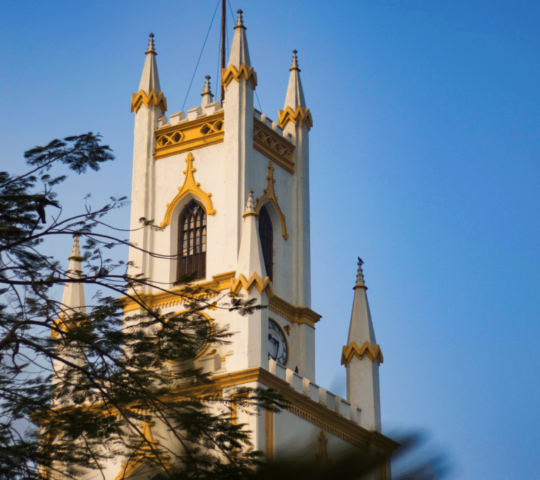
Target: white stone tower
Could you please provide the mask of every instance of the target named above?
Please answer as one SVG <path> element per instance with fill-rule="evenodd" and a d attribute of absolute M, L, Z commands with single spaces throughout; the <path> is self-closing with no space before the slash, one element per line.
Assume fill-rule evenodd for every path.
<path fill-rule="evenodd" d="M 194 276 L 194 282 L 224 293 L 240 293 L 267 307 L 246 318 L 224 310 L 212 311 L 213 321 L 235 333 L 229 345 L 207 345 L 190 362 L 213 374 L 224 395 L 230 395 L 239 385 L 278 389 L 291 403 L 291 408 L 277 415 L 267 411 L 258 417 L 238 418 L 249 425 L 255 449 L 263 451 L 268 459 L 292 457 L 322 462 L 342 455 L 343 449 L 352 448 L 368 458 L 394 450 L 397 444 L 381 434 L 378 365 L 383 359 L 374 337 L 360 264 L 348 342 L 342 356 L 347 369 L 348 399 L 342 399 L 315 383 L 315 326 L 321 317 L 311 309 L 310 262 L 309 137 L 313 121 L 304 96 L 296 50 L 293 57 L 283 110 L 279 110 L 277 123 L 254 108 L 253 98 L 258 78 L 251 60 L 242 14 L 239 10 L 227 67 L 221 73 L 225 95 L 223 103 L 214 100 L 208 75 L 204 84 L 201 105 L 166 116 L 167 103 L 159 82 L 154 41 L 151 35 L 138 93 L 132 95 L 132 107 L 135 117 L 131 225 L 131 267 L 164 288 L 144 287 L 141 291 L 147 303 L 167 314 L 182 310 L 175 282 L 187 274 Z M 153 221 L 158 228 L 141 228 L 141 218 Z M 138 311 L 138 303 L 127 303 L 126 314 Z M 144 250 L 177 257 L 173 259 L 145 254 Z M 386 468 L 378 478 L 390 478 Z"/>

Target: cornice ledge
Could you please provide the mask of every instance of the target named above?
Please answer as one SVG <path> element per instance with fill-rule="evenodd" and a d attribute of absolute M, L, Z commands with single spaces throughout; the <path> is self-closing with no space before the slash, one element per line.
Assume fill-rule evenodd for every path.
<path fill-rule="evenodd" d="M 139 300 L 124 296 L 119 299 L 124 302 L 124 312 L 127 312 L 139 309 L 144 309 L 143 304 L 148 308 L 163 308 L 182 304 L 187 298 L 183 293 L 184 288 L 180 287 L 170 291 L 166 291 L 154 294 L 137 294 Z M 206 290 L 211 290 L 218 292 L 229 288 L 232 279 L 234 279 L 236 272 L 232 271 L 212 276 L 212 280 L 204 282 L 191 284 L 192 287 L 197 287 Z"/>
<path fill-rule="evenodd" d="M 298 307 L 293 305 L 276 295 L 269 298 L 269 306 L 270 310 L 288 320 L 292 323 L 302 324 L 306 324 L 315 329 L 315 324 L 323 317 L 308 307 Z"/>
<path fill-rule="evenodd" d="M 324 423 L 322 429 L 335 429 L 341 433 L 342 438 L 352 438 L 356 446 L 367 452 L 371 444 L 389 454 L 401 445 L 377 431 L 371 431 L 344 417 L 338 413 L 319 403 L 314 401 L 307 396 L 293 389 L 287 382 L 261 367 L 256 367 L 245 370 L 212 377 L 219 389 L 228 388 L 252 382 L 261 382 L 267 387 L 275 389 L 294 407 L 318 419 Z M 291 408 L 291 412 L 294 414 L 295 408 Z"/>

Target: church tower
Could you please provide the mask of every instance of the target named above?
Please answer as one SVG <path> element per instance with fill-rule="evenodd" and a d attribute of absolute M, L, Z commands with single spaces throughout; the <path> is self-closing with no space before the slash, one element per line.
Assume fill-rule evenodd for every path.
<path fill-rule="evenodd" d="M 151 33 L 138 92 L 133 94 L 131 108 L 135 118 L 131 215 L 130 262 L 132 270 L 163 286 L 163 290 L 145 285 L 139 292 L 150 306 L 169 314 L 181 311 L 183 303 L 174 295 L 175 283 L 185 275 L 194 275 L 195 283 L 225 294 L 232 291 L 267 307 L 247 317 L 224 310 L 215 310 L 212 320 L 234 332 L 230 345 L 206 346 L 191 361 L 206 372 L 212 373 L 225 396 L 241 386 L 276 388 L 292 406 L 278 415 L 271 412 L 239 419 L 249 425 L 255 449 L 263 451 L 267 460 L 304 457 L 315 462 L 339 457 L 344 449 L 354 449 L 367 458 L 392 452 L 398 445 L 381 433 L 378 369 L 383 358 L 374 336 L 361 265 L 358 272 L 348 341 L 341 359 L 347 370 L 347 399 L 343 399 L 315 383 L 315 329 L 322 317 L 311 309 L 309 154 L 309 138 L 313 120 L 303 90 L 297 53 L 295 49 L 283 109 L 277 112 L 277 122 L 255 109 L 253 98 L 257 85 L 256 60 L 251 60 L 242 12 L 239 9 L 228 63 L 220 75 L 224 94 L 223 102 L 214 101 L 210 76 L 205 78 L 200 105 L 167 115 L 168 104 L 160 86 L 154 37 Z M 137 313 L 138 303 L 127 303 L 125 314 Z M 141 219 L 152 220 L 156 228 L 141 228 Z M 379 479 L 387 479 L 389 474 L 381 470 Z M 156 252 L 164 256 L 151 256 L 144 251 Z"/>

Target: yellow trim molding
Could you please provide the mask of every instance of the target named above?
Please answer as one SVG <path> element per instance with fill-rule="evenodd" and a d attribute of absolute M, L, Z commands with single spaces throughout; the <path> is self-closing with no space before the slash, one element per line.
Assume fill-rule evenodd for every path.
<path fill-rule="evenodd" d="M 247 83 L 249 80 L 254 91 L 257 85 L 257 75 L 253 67 L 246 68 L 245 64 L 241 64 L 238 70 L 234 65 L 230 65 L 227 69 L 222 69 L 222 86 L 227 86 L 234 78 L 238 83 L 242 77 Z"/>
<path fill-rule="evenodd" d="M 348 365 L 354 356 L 356 356 L 361 360 L 366 354 L 373 363 L 376 359 L 379 365 L 383 362 L 383 355 L 379 345 L 377 344 L 373 346 L 367 340 L 360 348 L 355 342 L 351 342 L 348 346 L 344 346 L 342 354 L 341 363 L 343 365 Z"/>
<path fill-rule="evenodd" d="M 294 162 L 293 153 L 295 146 L 262 122 L 254 117 L 253 145 L 255 149 L 270 159 L 289 173 L 294 174 Z"/>
<path fill-rule="evenodd" d="M 260 198 L 257 199 L 257 203 L 255 211 L 258 215 L 263 204 L 268 201 L 273 204 L 278 214 L 280 220 L 283 239 L 287 240 L 289 236 L 287 230 L 285 219 L 285 216 L 282 212 L 280 207 L 278 203 L 278 198 L 275 193 L 274 187 L 275 181 L 273 177 L 274 166 L 273 168 L 272 162 L 268 162 L 268 173 L 267 177 L 268 183 L 267 187 L 264 191 L 264 195 Z"/>
<path fill-rule="evenodd" d="M 186 297 L 182 295 L 184 288 L 180 287 L 173 290 L 154 294 L 148 294 L 140 295 L 139 302 L 132 298 L 124 297 L 120 300 L 124 300 L 124 312 L 128 312 L 140 309 L 142 304 L 149 308 L 167 308 L 175 306 L 180 306 L 185 303 Z M 199 287 L 205 290 L 221 291 L 230 288 L 231 282 L 237 273 L 233 271 L 213 276 L 211 281 L 193 284 L 194 286 Z"/>
<path fill-rule="evenodd" d="M 292 110 L 291 107 L 286 107 L 285 110 L 279 110 L 278 117 L 278 123 L 280 127 L 284 128 L 289 121 L 293 122 L 296 125 L 302 126 L 305 122 L 309 132 L 313 125 L 313 121 L 311 113 L 308 108 L 304 109 L 300 106 L 296 106 L 296 110 Z"/>
<path fill-rule="evenodd" d="M 162 91 L 157 94 L 153 88 L 148 95 L 144 90 L 141 90 L 137 93 L 132 94 L 131 111 L 133 112 L 137 112 L 143 104 L 148 108 L 152 103 L 155 107 L 160 106 L 163 113 L 167 112 L 167 101 Z"/>
<path fill-rule="evenodd" d="M 235 279 L 231 280 L 231 284 L 230 289 L 232 293 L 239 293 L 243 287 L 248 294 L 255 285 L 260 294 L 264 291 L 268 289 L 268 295 L 269 297 L 273 295 L 273 286 L 267 275 L 263 280 L 255 271 L 248 280 L 241 274 Z"/>
<path fill-rule="evenodd" d="M 193 173 L 197 170 L 193 166 L 193 162 L 194 158 L 191 152 L 186 156 L 187 169 L 183 172 L 186 176 L 183 186 L 178 188 L 179 192 L 171 203 L 167 204 L 167 208 L 164 220 L 161 224 L 161 227 L 166 227 L 171 223 L 173 211 L 182 199 L 189 194 L 192 194 L 202 199 L 205 205 L 206 213 L 213 216 L 216 212 L 213 207 L 213 204 L 211 198 L 211 193 L 206 193 L 200 188 L 200 184 L 195 181 Z"/>
<path fill-rule="evenodd" d="M 213 276 L 211 281 L 194 284 L 203 289 L 208 289 L 218 292 L 229 289 L 233 284 L 238 292 L 247 285 L 249 290 L 254 287 L 266 289 L 268 297 L 269 309 L 273 312 L 291 323 L 306 324 L 314 328 L 316 323 L 323 317 L 307 307 L 296 307 L 273 293 L 273 286 L 270 281 L 266 282 L 258 278 L 247 280 L 242 275 L 242 279 L 236 279 L 236 272 L 233 271 Z M 131 298 L 123 297 L 124 304 L 124 312 L 128 312 L 140 309 L 143 302 L 148 308 L 157 308 L 161 309 L 184 305 L 186 298 L 182 293 L 184 288 L 177 288 L 177 289 L 156 294 L 148 294 L 140 296 L 140 303 Z"/>
<path fill-rule="evenodd" d="M 70 318 L 63 319 L 61 318 L 57 318 L 52 321 L 51 338 L 55 339 L 60 335 L 60 331 L 66 333 L 71 327 L 74 323 Z"/>
<path fill-rule="evenodd" d="M 154 157 L 157 160 L 173 155 L 189 151 L 224 142 L 224 112 L 222 111 L 215 114 L 207 116 L 202 116 L 194 120 L 181 122 L 175 125 L 169 125 L 155 131 L 156 139 Z"/>
<path fill-rule="evenodd" d="M 66 313 L 64 311 L 60 316 L 52 321 L 51 332 L 51 338 L 55 339 L 59 336 L 61 332 L 67 333 L 71 328 L 78 325 L 82 325 L 85 320 L 76 321 Z M 76 313 L 74 309 L 71 309 L 73 315 L 74 317 Z"/>

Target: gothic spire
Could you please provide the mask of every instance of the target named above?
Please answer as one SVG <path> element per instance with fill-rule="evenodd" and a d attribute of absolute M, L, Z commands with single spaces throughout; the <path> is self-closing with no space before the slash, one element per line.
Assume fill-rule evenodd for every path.
<path fill-rule="evenodd" d="M 362 267 L 363 261 L 358 257 L 358 266 L 355 286 L 352 288 L 355 290 L 348 337 L 348 344 L 355 342 L 359 347 L 367 341 L 372 345 L 376 344 L 375 335 L 370 311 L 366 292 L 367 288 L 365 284 L 364 276 Z"/>
<path fill-rule="evenodd" d="M 153 89 L 156 95 L 161 91 L 159 79 L 157 63 L 156 60 L 157 53 L 155 50 L 154 35 L 152 32 L 149 36 L 149 41 L 148 48 L 146 52 L 146 58 L 139 87 L 139 91 L 142 90 L 148 95 Z"/>
<path fill-rule="evenodd" d="M 284 129 L 290 121 L 295 127 L 290 128 L 290 133 L 299 134 L 298 127 L 301 131 L 304 124 L 309 132 L 313 124 L 312 115 L 306 105 L 300 74 L 300 70 L 298 62 L 297 51 L 293 50 L 293 56 L 292 65 L 290 69 L 290 75 L 284 107 L 278 114 L 278 124 Z"/>
<path fill-rule="evenodd" d="M 300 69 L 298 65 L 297 50 L 293 50 L 293 56 L 292 65 L 290 69 L 290 77 L 285 102 L 284 109 L 290 107 L 294 112 L 299 107 L 305 110 L 306 106 L 306 103 L 300 76 Z"/>
<path fill-rule="evenodd" d="M 213 102 L 213 98 L 214 96 L 211 91 L 210 78 L 212 78 L 208 75 L 206 75 L 205 80 L 206 78 L 205 83 L 203 91 L 201 94 L 202 98 L 201 106 L 204 107 L 209 104 Z"/>
<path fill-rule="evenodd" d="M 228 67 L 233 66 L 239 69 L 243 64 L 247 70 L 251 65 L 246 34 L 246 28 L 243 23 L 243 10 L 238 10 L 237 24 L 236 25 L 231 49 L 229 57 L 229 62 Z"/>

